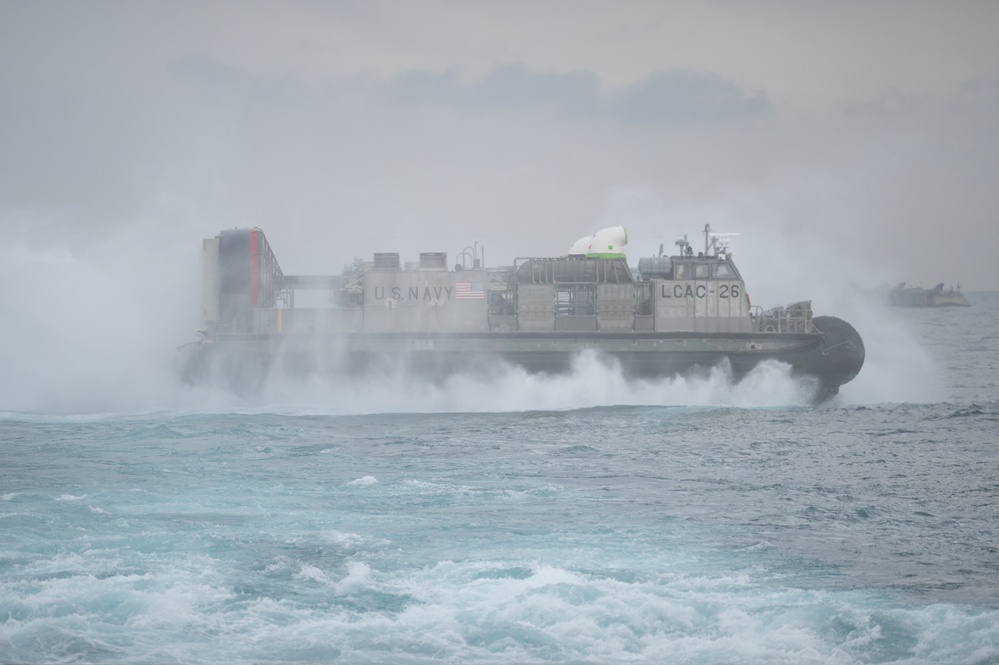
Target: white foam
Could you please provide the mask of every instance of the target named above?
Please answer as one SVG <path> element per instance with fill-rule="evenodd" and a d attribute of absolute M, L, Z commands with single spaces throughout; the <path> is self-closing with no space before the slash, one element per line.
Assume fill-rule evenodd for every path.
<path fill-rule="evenodd" d="M 379 483 L 375 477 L 368 475 L 362 477 L 349 482 L 346 484 L 353 486 L 362 486 L 373 485 Z"/>
<path fill-rule="evenodd" d="M 350 561 L 347 566 L 347 574 L 342 578 L 336 581 L 334 587 L 337 593 L 343 595 L 351 593 L 368 585 L 371 578 L 371 568 L 367 563 L 358 561 Z"/>
<path fill-rule="evenodd" d="M 5 622 L 0 659 L 39 662 L 80 649 L 79 640 L 114 648 L 120 657 L 133 660 L 257 662 L 264 660 L 295 660 L 307 653 L 367 662 L 403 658 L 409 662 L 659 662 L 838 663 L 867 662 L 875 657 L 914 663 L 982 661 L 999 656 L 999 612 L 944 604 L 925 607 L 897 605 L 872 592 L 806 591 L 743 575 L 709 575 L 685 563 L 664 567 L 659 575 L 616 575 L 613 569 L 582 569 L 545 561 L 477 559 L 439 562 L 423 568 L 377 568 L 363 559 L 332 566 L 280 557 L 265 570 L 274 587 L 267 594 L 237 592 L 248 580 L 238 564 L 195 555 L 139 555 L 145 572 L 118 572 L 123 565 L 134 568 L 140 561 L 123 561 L 113 552 L 59 556 L 29 572 L 31 585 L 6 578 L 1 589 L 11 615 Z"/>
<path fill-rule="evenodd" d="M 298 573 L 296 573 L 295 578 L 325 583 L 328 579 L 326 573 L 321 569 L 316 566 L 308 564 L 302 564 Z"/>
<path fill-rule="evenodd" d="M 237 401 L 231 397 L 218 403 L 224 410 L 238 403 L 240 411 L 300 414 L 348 414 L 438 412 L 513 412 L 543 410 L 569 410 L 604 406 L 637 405 L 767 407 L 810 404 L 815 391 L 815 381 L 791 375 L 790 366 L 774 361 L 762 363 L 740 381 L 734 381 L 727 365 L 721 365 L 700 376 L 642 380 L 626 379 L 617 365 L 594 353 L 584 353 L 577 358 L 570 372 L 561 375 L 533 374 L 519 367 L 501 366 L 482 374 L 457 373 L 438 383 L 401 372 L 356 377 L 348 381 L 326 379 L 314 376 L 306 380 L 293 380 L 281 375 L 272 376 L 263 394 Z"/>

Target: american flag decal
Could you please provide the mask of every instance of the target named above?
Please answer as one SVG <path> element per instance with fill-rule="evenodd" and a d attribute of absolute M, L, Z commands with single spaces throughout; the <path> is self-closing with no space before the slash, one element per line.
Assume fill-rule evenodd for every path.
<path fill-rule="evenodd" d="M 455 289 L 456 299 L 484 299 L 485 295 L 482 282 L 455 282 Z"/>

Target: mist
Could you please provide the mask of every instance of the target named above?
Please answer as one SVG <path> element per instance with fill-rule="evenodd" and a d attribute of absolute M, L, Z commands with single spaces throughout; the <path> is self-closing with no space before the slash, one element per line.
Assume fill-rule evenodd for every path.
<path fill-rule="evenodd" d="M 570 372 L 563 374 L 535 374 L 518 367 L 496 364 L 486 371 L 460 372 L 438 381 L 408 374 L 401 369 L 339 378 L 326 376 L 290 377 L 278 371 L 271 374 L 260 392 L 239 397 L 219 387 L 192 389 L 201 401 L 187 408 L 200 412 L 227 411 L 279 413 L 301 415 L 351 415 L 381 413 L 429 413 L 559 411 L 623 405 L 696 407 L 721 406 L 748 408 L 795 405 L 810 407 L 818 386 L 809 378 L 793 377 L 788 366 L 778 363 L 763 363 L 737 384 L 726 366 L 708 368 L 700 375 L 650 380 L 627 380 L 614 363 L 591 352 L 577 357 Z"/>
<path fill-rule="evenodd" d="M 173 226 L 148 220 L 107 235 L 70 234 L 67 238 L 54 237 L 40 220 L 25 219 L 18 225 L 9 225 L 8 241 L 0 250 L 0 282 L 8 286 L 0 295 L 0 308 L 7 322 L 0 329 L 0 355 L 5 377 L 0 383 L 0 410 L 80 412 L 155 410 L 175 406 L 182 397 L 182 388 L 172 369 L 177 345 L 193 339 L 198 323 L 199 258 L 196 244 L 190 246 L 188 237 Z"/>
<path fill-rule="evenodd" d="M 584 356 L 566 376 L 532 375 L 514 367 L 484 375 L 465 373 L 437 383 L 400 373 L 342 381 L 317 376 L 296 381 L 275 372 L 259 393 L 236 395 L 223 386 L 190 386 L 182 383 L 175 366 L 178 346 L 197 339 L 201 273 L 199 233 L 205 222 L 172 223 L 152 216 L 114 232 L 53 235 L 60 224 L 27 218 L 10 225 L 13 242 L 0 250 L 3 283 L 24 285 L 4 292 L 0 304 L 13 324 L 3 327 L 0 347 L 8 379 L 0 384 L 1 410 L 83 413 L 123 411 L 242 409 L 275 409 L 315 413 L 356 413 L 417 411 L 569 409 L 611 405 L 720 405 L 754 407 L 810 403 L 815 387 L 790 375 L 786 366 L 766 364 L 738 383 L 721 367 L 704 376 L 651 381 L 626 382 L 617 368 L 598 357 Z M 932 401 L 946 394 L 946 385 L 934 359 L 893 311 L 857 287 L 882 278 L 884 268 L 819 238 L 807 243 L 760 233 L 751 215 L 744 215 L 745 225 L 722 226 L 737 215 L 720 205 L 675 212 L 639 191 L 617 193 L 607 203 L 599 224 L 625 224 L 629 229 L 628 262 L 657 253 L 660 242 L 670 252 L 678 235 L 663 230 L 682 226 L 694 247 L 699 247 L 704 223 L 716 230 L 736 232 L 730 243 L 754 304 L 765 308 L 810 299 L 817 315 L 834 315 L 851 322 L 862 335 L 867 351 L 865 367 L 855 380 L 842 388 L 835 404 L 865 404 Z M 287 272 L 318 272 L 317 267 L 290 264 L 278 255 Z M 289 237 L 270 235 L 273 245 L 288 245 Z"/>
<path fill-rule="evenodd" d="M 68 232 L 62 222 L 28 217 L 9 223 L 11 243 L 0 249 L 0 276 L 4 283 L 23 285 L 3 292 L 0 307 L 10 314 L 0 344 L 8 379 L 0 383 L 0 410 L 84 413 L 120 411 L 263 409 L 332 413 L 480 410 L 485 411 L 585 408 L 610 405 L 720 405 L 754 407 L 810 403 L 815 387 L 790 375 L 786 366 L 766 364 L 736 384 L 723 367 L 700 377 L 628 382 L 617 368 L 598 357 L 584 356 L 566 376 L 532 375 L 514 367 L 484 375 L 465 373 L 437 383 L 400 373 L 343 381 L 318 376 L 296 381 L 275 372 L 259 393 L 238 395 L 221 386 L 190 386 L 182 383 L 175 366 L 178 346 L 197 339 L 201 271 L 200 248 L 205 220 L 186 220 L 174 209 L 169 220 L 151 215 L 127 226 L 98 233 Z M 754 211 L 741 200 L 676 211 L 645 191 L 618 191 L 606 201 L 597 225 L 623 224 L 629 229 L 628 262 L 635 266 L 639 257 L 677 249 L 673 241 L 685 234 L 695 248 L 700 247 L 704 223 L 721 232 L 734 232 L 731 247 L 753 303 L 764 308 L 810 299 L 816 315 L 835 315 L 852 323 L 863 337 L 868 356 L 861 374 L 842 389 L 834 404 L 868 404 L 931 401 L 946 395 L 946 383 L 934 359 L 892 309 L 873 299 L 858 286 L 883 281 L 887 268 L 836 246 L 828 237 L 796 238 L 762 232 Z M 336 270 L 286 261 L 279 248 L 297 240 L 280 233 L 269 236 L 287 273 L 307 273 Z"/>
<path fill-rule="evenodd" d="M 858 292 L 885 284 L 961 284 L 965 290 L 999 289 L 999 54 L 993 34 L 999 8 L 990 4 L 962 4 L 959 11 L 930 3 L 745 8 L 725 4 L 637 2 L 624 8 L 585 2 L 531 7 L 400 3 L 110 4 L 5 3 L 0 8 L 0 274 L 3 280 L 0 409 L 80 411 L 169 408 L 209 398 L 178 383 L 170 368 L 173 352 L 199 329 L 199 241 L 232 227 L 261 227 L 288 274 L 335 274 L 355 258 L 383 252 L 445 251 L 451 258 L 477 241 L 490 265 L 511 264 L 515 256 L 561 256 L 576 239 L 606 226 L 626 226 L 630 264 L 685 235 L 698 248 L 703 227 L 739 234 L 732 246 L 754 305 L 765 307 L 811 299 L 815 312 L 848 319 L 866 340 L 868 364 L 840 399 L 870 402 L 931 399 L 943 389 L 934 361 L 892 314 L 864 303 Z M 560 388 L 551 392 L 578 396 L 580 406 L 621 398 Z M 614 385 L 613 371 L 601 380 L 579 373 L 585 384 Z M 645 403 L 646 397 L 624 391 L 625 400 Z"/>

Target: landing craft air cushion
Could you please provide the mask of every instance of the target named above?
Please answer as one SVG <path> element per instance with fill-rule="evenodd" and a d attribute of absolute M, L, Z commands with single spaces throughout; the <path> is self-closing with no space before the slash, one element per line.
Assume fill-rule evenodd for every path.
<path fill-rule="evenodd" d="M 862 339 L 850 324 L 832 316 L 813 317 L 810 300 L 764 310 L 750 304 L 743 280 L 728 249 L 730 234 L 716 234 L 706 225 L 704 252 L 695 253 L 685 238 L 677 241 L 678 254 L 643 257 L 633 271 L 622 251 L 628 239 L 624 227 L 612 227 L 578 240 L 564 257 L 517 258 L 513 266 L 486 268 L 478 245 L 465 249 L 458 264 L 449 268 L 445 253 L 421 253 L 417 264 L 402 264 L 399 253 L 376 253 L 371 261 L 356 260 L 338 276 L 285 276 L 263 232 L 258 228 L 229 230 L 203 241 L 203 328 L 200 341 L 181 347 L 181 372 L 191 382 L 225 381 L 238 390 L 253 390 L 272 372 L 342 376 L 394 367 L 436 376 L 468 371 L 486 371 L 498 362 L 521 366 L 532 372 L 567 372 L 578 354 L 591 351 L 619 365 L 626 378 L 650 378 L 687 374 L 727 363 L 737 380 L 766 359 L 787 363 L 795 374 L 815 377 L 819 400 L 835 394 L 861 370 L 865 353 Z M 330 307 L 295 307 L 296 291 L 324 290 L 330 293 Z"/>

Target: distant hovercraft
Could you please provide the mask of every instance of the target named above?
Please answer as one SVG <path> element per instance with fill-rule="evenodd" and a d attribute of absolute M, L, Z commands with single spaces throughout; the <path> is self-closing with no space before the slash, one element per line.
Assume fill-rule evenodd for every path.
<path fill-rule="evenodd" d="M 920 287 L 907 286 L 904 282 L 895 286 L 888 294 L 888 302 L 892 305 L 902 307 L 967 307 L 971 305 L 961 291 L 959 284 L 956 290 L 952 287 L 945 290 L 944 284 L 940 283 L 930 290 L 925 290 Z"/>

